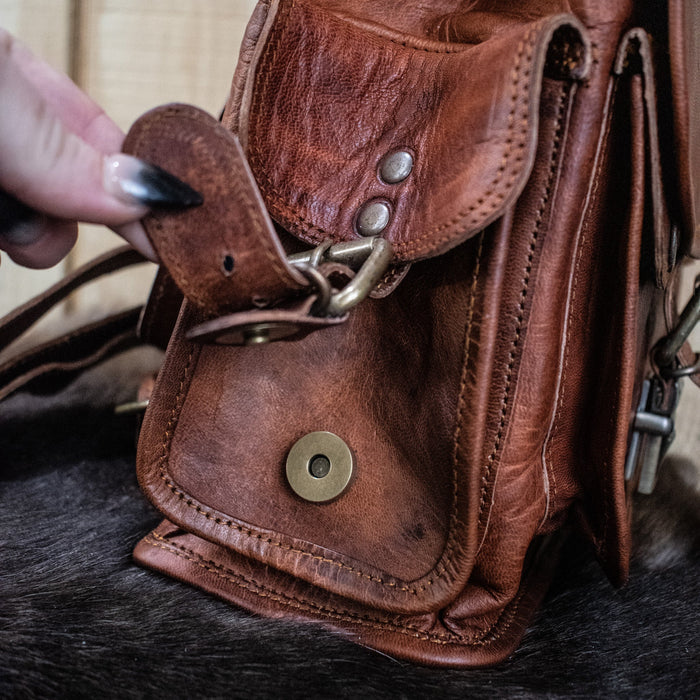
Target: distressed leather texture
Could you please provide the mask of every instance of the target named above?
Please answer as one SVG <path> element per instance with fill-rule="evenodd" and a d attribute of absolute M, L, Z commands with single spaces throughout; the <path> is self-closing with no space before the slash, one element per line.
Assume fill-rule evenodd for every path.
<path fill-rule="evenodd" d="M 309 242 L 355 238 L 354 219 L 363 203 L 374 200 L 387 202 L 393 215 L 383 235 L 392 242 L 397 260 L 410 261 L 440 254 L 478 233 L 520 195 L 535 156 L 537 113 L 547 51 L 554 35 L 564 49 L 548 69 L 582 77 L 587 72 L 590 55 L 576 21 L 571 15 L 556 15 L 500 28 L 490 41 L 469 45 L 396 34 L 364 17 L 336 12 L 322 3 L 294 3 L 274 5 L 266 22 L 274 24 L 274 36 L 263 46 L 254 71 L 249 72 L 241 109 L 247 114 L 238 132 L 271 215 L 294 234 Z M 377 174 L 381 157 L 399 148 L 415 155 L 412 176 L 399 185 L 384 184 Z M 311 64 L 323 65 L 323 70 L 308 70 Z M 439 125 L 439 129 L 426 129 L 426 124 Z"/>
<path fill-rule="evenodd" d="M 669 195 L 660 146 L 652 53 L 644 14 L 629 2 L 399 2 L 311 0 L 262 1 L 251 18 L 222 125 L 187 106 L 169 106 L 143 116 L 128 135 L 126 149 L 179 175 L 204 195 L 204 206 L 181 214 L 163 213 L 145 219 L 146 229 L 184 300 L 141 431 L 137 472 L 144 491 L 167 519 L 136 547 L 136 560 L 263 615 L 318 621 L 393 656 L 439 666 L 486 665 L 502 660 L 515 648 L 544 593 L 568 527 L 585 532 L 613 582 L 623 584 L 628 574 L 629 528 L 623 472 L 631 419 L 651 346 L 661 333 L 656 312 L 672 277 Z M 392 217 L 382 234 L 393 244 L 395 264 L 411 263 L 380 298 L 367 299 L 342 320 L 286 342 L 232 348 L 192 336 L 192 329 L 235 312 L 254 320 L 304 298 L 306 281 L 286 265 L 283 253 L 325 241 L 354 240 L 358 209 L 372 199 L 388 203 Z M 285 459 L 295 441 L 313 431 L 333 431 L 350 446 L 357 464 L 352 483 L 338 499 L 321 505 L 302 500 L 285 481 Z M 381 158 L 399 147 L 412 153 L 415 168 L 403 182 L 389 185 L 377 175 Z M 230 253 L 240 264 L 228 275 L 220 260 Z M 158 300 L 144 318 L 154 327 Z"/>

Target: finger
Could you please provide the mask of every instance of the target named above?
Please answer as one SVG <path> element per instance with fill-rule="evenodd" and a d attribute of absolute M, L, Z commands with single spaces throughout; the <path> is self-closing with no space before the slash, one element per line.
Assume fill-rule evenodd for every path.
<path fill-rule="evenodd" d="M 73 247 L 78 228 L 76 222 L 70 222 L 49 217 L 18 203 L 21 208 L 11 207 L 10 216 L 4 216 L 0 206 L 0 250 L 4 250 L 17 263 L 30 268 L 42 268 L 51 267 L 62 259 Z M 113 229 L 118 234 L 134 247 L 138 249 L 151 261 L 158 263 L 158 257 L 146 235 L 141 222 L 133 222 Z M 0 190 L 0 205 L 6 204 L 8 197 Z"/>
<path fill-rule="evenodd" d="M 0 49 L 0 176 L 0 186 L 32 207 L 58 218 L 81 220 L 117 226 L 141 218 L 148 208 L 133 200 L 129 203 L 105 191 L 102 182 L 103 154 L 66 128 L 43 97 L 17 68 L 12 58 L 14 39 L 4 37 Z"/>
<path fill-rule="evenodd" d="M 67 255 L 76 242 L 78 230 L 76 222 L 56 219 L 37 213 L 34 217 L 18 223 L 11 229 L 0 235 L 0 249 L 4 250 L 14 262 L 25 267 L 36 269 L 43 269 L 53 266 Z"/>
<path fill-rule="evenodd" d="M 16 67 L 12 57 L 14 43 L 11 36 L 0 49 L 0 186 L 34 208 L 56 217 L 119 226 L 140 219 L 152 204 L 190 206 L 202 200 L 196 193 L 171 175 L 124 154 L 108 157 L 66 128 L 43 97 Z"/>
<path fill-rule="evenodd" d="M 106 224 L 118 232 L 123 232 L 131 244 L 149 257 L 154 258 L 153 250 L 141 226 L 126 226 L 143 217 L 151 206 L 192 206 L 201 203 L 201 197 L 184 183 L 164 171 L 125 154 L 117 154 L 108 157 L 66 127 L 35 84 L 43 84 L 54 102 L 59 102 L 59 91 L 68 91 L 62 113 L 75 128 L 96 142 L 96 133 L 104 128 L 105 146 L 121 140 L 122 134 L 90 99 L 83 95 L 67 78 L 63 79 L 27 54 L 7 33 L 0 33 L 0 154 L 0 186 L 32 207 L 54 218 Z"/>
<path fill-rule="evenodd" d="M 0 248 L 6 251 L 17 263 L 28 267 L 45 268 L 57 263 L 71 248 L 74 241 L 76 228 L 75 223 L 54 219 L 41 214 L 0 189 Z M 142 224 L 138 221 L 116 228 L 115 232 L 122 236 L 125 240 L 133 245 L 142 240 L 147 240 L 147 248 L 142 251 L 152 262 L 158 262 L 157 256 L 147 239 Z"/>

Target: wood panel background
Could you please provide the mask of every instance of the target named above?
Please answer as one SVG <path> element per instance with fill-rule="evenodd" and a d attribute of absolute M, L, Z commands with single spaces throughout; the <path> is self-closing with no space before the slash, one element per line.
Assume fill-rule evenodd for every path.
<path fill-rule="evenodd" d="M 0 0 L 0 25 L 12 32 L 53 65 L 66 72 L 111 115 L 124 131 L 141 114 L 151 107 L 171 101 L 190 102 L 217 115 L 224 104 L 246 22 L 256 4 L 254 0 L 89 0 Z M 100 251 L 118 244 L 120 239 L 102 227 L 83 226 L 78 244 L 63 263 L 49 271 L 31 271 L 19 268 L 4 256 L 0 273 L 0 316 Z M 119 307 L 144 299 L 152 277 L 152 269 L 143 269 L 102 285 L 97 291 L 90 289 L 54 315 L 54 322 L 64 323 L 67 317 L 95 316 L 112 307 Z M 683 394 L 676 447 L 695 458 L 700 454 L 700 394 L 687 389 Z M 696 264 L 686 273 L 685 288 L 688 293 L 694 277 L 700 270 L 700 264 Z M 695 346 L 700 348 L 700 328 L 695 332 Z"/>

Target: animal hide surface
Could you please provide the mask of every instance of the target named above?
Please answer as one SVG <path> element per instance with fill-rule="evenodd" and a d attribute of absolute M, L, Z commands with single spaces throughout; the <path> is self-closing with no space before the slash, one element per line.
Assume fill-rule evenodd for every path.
<path fill-rule="evenodd" d="M 480 670 L 429 669 L 394 660 L 313 626 L 257 618 L 187 586 L 136 566 L 130 557 L 134 544 L 161 519 L 139 491 L 134 472 L 135 418 L 113 415 L 112 405 L 132 397 L 144 366 L 154 360 L 138 351 L 90 372 L 55 397 L 16 395 L 0 407 L 0 698 L 118 698 L 167 697 L 249 698 L 580 697 L 700 697 L 700 491 L 695 467 L 684 460 L 667 460 L 656 494 L 637 501 L 634 527 L 636 544 L 629 586 L 614 590 L 588 552 L 572 538 L 544 607 L 514 656 L 498 667 Z"/>

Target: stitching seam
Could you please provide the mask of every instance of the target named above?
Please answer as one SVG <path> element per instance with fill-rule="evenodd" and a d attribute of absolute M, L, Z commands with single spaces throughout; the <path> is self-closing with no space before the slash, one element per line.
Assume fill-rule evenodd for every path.
<path fill-rule="evenodd" d="M 156 250 L 161 251 L 171 258 L 171 264 L 167 267 L 172 268 L 171 274 L 185 295 L 200 306 L 206 306 L 206 297 L 202 296 L 196 285 L 193 287 L 189 284 L 188 278 L 181 266 L 177 261 L 177 255 L 171 255 L 172 246 L 170 244 L 169 237 L 163 235 L 163 226 L 159 219 L 150 216 L 145 226 L 149 238 Z M 139 151 L 142 145 L 150 140 L 150 135 L 154 125 L 152 121 L 148 121 L 145 125 L 135 141 L 132 149 L 135 153 Z M 150 229 L 153 229 L 158 232 L 158 245 L 155 241 Z"/>
<path fill-rule="evenodd" d="M 264 234 L 267 226 L 259 207 L 252 201 L 247 190 L 246 183 L 242 182 L 242 178 L 235 176 L 236 170 L 246 172 L 243 164 L 234 162 L 233 175 L 233 183 L 237 192 L 243 201 L 244 207 L 253 221 L 253 231 L 264 249 L 265 255 L 283 284 L 297 289 L 301 286 L 295 281 L 290 271 L 286 270 L 283 263 L 269 238 Z M 234 161 L 239 160 L 235 157 Z"/>
<path fill-rule="evenodd" d="M 493 624 L 480 635 L 472 637 L 461 636 L 449 630 L 444 633 L 428 633 L 413 625 L 399 625 L 368 615 L 361 615 L 342 609 L 331 608 L 290 596 L 247 578 L 218 563 L 206 559 L 196 552 L 182 545 L 174 545 L 154 531 L 142 541 L 153 547 L 159 548 L 188 561 L 220 578 L 262 598 L 267 598 L 284 606 L 312 613 L 320 613 L 330 618 L 379 630 L 398 633 L 432 643 L 444 645 L 475 646 L 485 646 L 499 639 L 510 627 L 516 615 L 519 604 L 525 593 L 525 584 L 508 607 L 504 609 Z M 502 624 L 499 631 L 491 635 L 491 630 Z"/>
<path fill-rule="evenodd" d="M 564 104 L 565 88 L 561 94 L 555 134 L 553 141 L 548 178 L 537 213 L 522 283 L 516 323 L 515 334 L 511 344 L 505 376 L 505 386 L 504 395 L 501 403 L 499 424 L 493 448 L 488 458 L 482 477 L 482 484 L 479 508 L 479 522 L 482 523 L 486 502 L 487 491 L 496 456 L 500 447 L 504 432 L 517 350 L 521 339 L 525 315 L 525 307 L 531 275 L 535 250 L 539 235 L 545 209 L 551 195 L 551 190 L 556 171 L 557 158 L 559 151 Z"/>
<path fill-rule="evenodd" d="M 462 233 L 477 223 L 483 215 L 493 212 L 503 200 L 520 171 L 517 167 L 512 171 L 506 184 L 497 192 L 513 152 L 510 147 L 514 139 L 511 134 L 503 142 L 507 149 L 494 179 L 482 198 L 451 219 L 415 239 L 394 244 L 395 250 L 403 250 L 407 255 L 411 252 L 424 254 L 433 251 L 452 238 L 454 233 Z M 537 26 L 529 31 L 525 40 L 521 41 L 518 46 L 515 66 L 511 72 L 512 78 L 511 107 L 508 117 L 508 134 L 513 128 L 518 104 L 517 100 L 521 78 L 522 60 L 525 50 L 525 42 L 527 42 L 527 64 L 531 59 L 535 40 L 533 36 L 539 28 L 540 21 Z M 522 164 L 528 130 L 529 83 L 528 79 L 526 97 L 521 105 L 519 142 L 515 159 L 516 164 Z M 422 248 L 418 245 L 431 236 L 457 224 L 472 213 L 470 221 L 450 235 L 446 235 L 429 245 Z M 526 69 L 522 74 L 525 79 L 530 78 L 530 70 Z"/>
<path fill-rule="evenodd" d="M 564 356 L 564 364 L 561 382 L 561 388 L 553 425 L 549 438 L 548 453 L 548 463 L 553 465 L 552 453 L 553 445 L 553 438 L 559 427 L 563 409 L 566 390 L 566 381 L 568 374 L 571 349 L 571 336 L 573 323 L 569 322 L 567 329 Z M 583 253 L 588 237 L 589 222 L 587 219 L 582 228 L 582 232 L 576 255 L 576 261 L 573 278 L 569 315 L 574 311 L 579 282 L 581 278 L 579 273 L 583 257 Z M 589 205 L 582 216 L 586 215 L 595 204 L 599 195 L 600 187 L 601 168 L 597 168 Z M 606 152 L 609 140 L 608 136 L 612 127 L 612 121 L 610 117 L 606 126 L 605 133 L 603 137 L 604 148 Z M 602 555 L 604 546 L 593 534 L 598 551 Z M 612 92 L 609 114 L 613 113 L 612 107 L 616 93 Z M 601 151 L 599 158 L 601 163 L 605 158 L 606 153 Z M 605 515 L 604 534 L 607 527 L 607 509 Z M 553 466 L 549 468 L 553 472 Z"/>
<path fill-rule="evenodd" d="M 553 153 L 553 159 L 559 156 L 561 147 L 561 140 L 563 132 L 563 126 L 562 119 L 565 102 L 568 92 L 566 86 L 562 86 L 559 99 L 558 123 L 555 135 L 555 139 Z M 550 460 L 545 460 L 545 465 L 546 472 L 551 478 L 550 482 L 552 487 L 551 502 L 556 502 L 557 494 L 557 483 L 555 471 Z M 547 501 L 546 511 L 549 511 L 549 495 Z"/>

